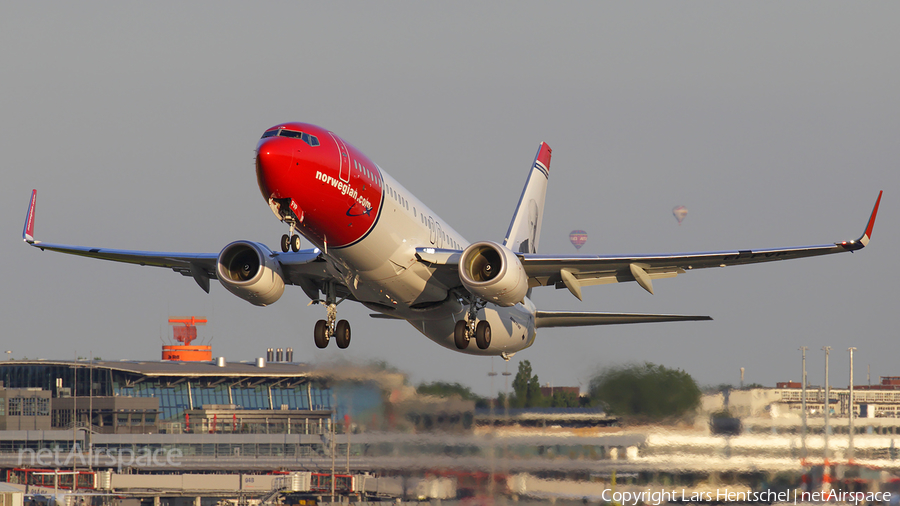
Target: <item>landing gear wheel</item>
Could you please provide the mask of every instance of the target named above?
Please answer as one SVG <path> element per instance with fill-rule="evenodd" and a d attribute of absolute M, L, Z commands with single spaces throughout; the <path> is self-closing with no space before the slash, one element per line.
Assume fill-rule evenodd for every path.
<path fill-rule="evenodd" d="M 468 345 L 470 340 L 468 334 L 468 325 L 466 321 L 460 320 L 455 324 L 454 333 L 454 339 L 456 347 L 461 350 L 466 349 Z"/>
<path fill-rule="evenodd" d="M 339 320 L 336 326 L 335 335 L 336 343 L 339 348 L 344 349 L 348 347 L 350 343 L 351 337 L 351 331 L 349 322 L 346 320 Z"/>
<path fill-rule="evenodd" d="M 285 234 L 281 236 L 281 246 L 282 252 L 288 252 L 290 248 L 291 238 L 289 235 Z"/>
<path fill-rule="evenodd" d="M 478 348 L 483 350 L 489 348 L 491 341 L 491 329 L 490 324 L 486 321 L 482 321 L 477 324 L 475 335 L 476 341 Z"/>
<path fill-rule="evenodd" d="M 318 320 L 315 325 L 314 333 L 315 343 L 318 348 L 322 349 L 326 348 L 330 341 L 330 337 L 328 334 L 327 322 L 324 320 Z"/>
<path fill-rule="evenodd" d="M 298 235 L 293 235 L 290 239 L 290 249 L 294 252 L 298 252 L 300 249 L 301 243 L 300 236 Z"/>

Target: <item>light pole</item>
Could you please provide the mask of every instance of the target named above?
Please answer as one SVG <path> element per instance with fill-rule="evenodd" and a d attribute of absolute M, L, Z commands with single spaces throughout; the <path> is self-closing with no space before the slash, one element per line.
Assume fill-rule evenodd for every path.
<path fill-rule="evenodd" d="M 823 349 L 825 352 L 825 388 L 824 411 L 824 457 L 826 472 L 827 472 L 829 452 L 829 448 L 828 444 L 830 427 L 829 423 L 830 403 L 829 367 L 829 357 L 831 346 L 824 346 Z"/>
<path fill-rule="evenodd" d="M 803 346 L 799 347 L 802 352 L 802 368 L 801 381 L 802 385 L 801 396 L 802 425 L 801 434 L 801 444 L 802 446 L 801 455 L 804 460 L 807 456 L 806 436 L 807 432 L 807 402 L 806 392 L 807 384 L 806 361 L 806 352 L 809 347 Z"/>
<path fill-rule="evenodd" d="M 487 373 L 487 374 L 490 379 L 490 387 L 491 395 L 494 395 L 494 379 L 498 373 L 494 371 L 494 366 L 493 357 L 491 357 L 491 371 Z M 492 418 L 494 415 L 494 408 L 495 403 L 493 399 L 490 402 L 490 409 L 491 411 L 490 414 Z"/>
<path fill-rule="evenodd" d="M 494 486 L 495 475 L 496 453 L 495 437 L 491 437 L 490 466 L 490 470 L 489 495 L 493 498 L 495 493 Z M 496 427 L 496 422 L 494 418 L 496 412 L 495 407 L 495 399 L 490 399 L 490 414 L 489 418 L 491 425 L 491 435 L 493 435 Z M 486 374 L 490 377 L 490 387 L 491 395 L 495 395 L 494 386 L 494 379 L 498 373 L 494 371 L 494 357 L 491 357 L 491 371 Z"/>
<path fill-rule="evenodd" d="M 6 350 L 5 352 L 7 355 L 7 360 L 10 361 L 11 359 L 11 355 L 12 351 L 10 350 Z"/>
<path fill-rule="evenodd" d="M 849 347 L 850 371 L 849 396 L 849 432 L 848 455 L 848 460 L 852 461 L 854 454 L 854 387 L 853 364 L 853 355 L 856 348 L 854 347 Z"/>
<path fill-rule="evenodd" d="M 509 414 L 508 412 L 509 408 L 508 389 L 508 377 L 512 374 L 508 370 L 508 360 L 506 363 L 506 370 L 502 374 L 505 378 L 505 396 L 504 400 L 505 418 L 508 418 Z M 508 424 L 508 419 L 507 422 Z"/>

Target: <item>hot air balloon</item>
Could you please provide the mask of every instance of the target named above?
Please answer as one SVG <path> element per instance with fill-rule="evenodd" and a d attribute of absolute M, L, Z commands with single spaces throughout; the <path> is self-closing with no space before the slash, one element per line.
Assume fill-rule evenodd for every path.
<path fill-rule="evenodd" d="M 586 242 L 588 237 L 587 232 L 580 230 L 574 230 L 569 234 L 570 241 L 576 249 L 580 249 Z"/>
<path fill-rule="evenodd" d="M 680 225 L 688 213 L 688 209 L 684 206 L 677 206 L 671 211 L 677 220 L 679 225 Z"/>

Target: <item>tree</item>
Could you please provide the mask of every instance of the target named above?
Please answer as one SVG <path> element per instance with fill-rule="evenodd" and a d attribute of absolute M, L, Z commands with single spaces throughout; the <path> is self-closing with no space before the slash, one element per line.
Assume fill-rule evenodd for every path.
<path fill-rule="evenodd" d="M 439 397 L 449 397 L 458 396 L 465 400 L 474 400 L 478 398 L 469 387 L 466 387 L 457 382 L 451 383 L 439 381 L 428 383 L 422 383 L 417 388 L 418 393 L 424 395 L 431 395 Z"/>
<path fill-rule="evenodd" d="M 538 376 L 532 374 L 532 367 L 529 360 L 524 360 L 518 364 L 518 371 L 512 383 L 514 395 L 510 402 L 511 406 L 523 408 L 536 407 L 540 407 L 545 405 L 544 399 L 540 389 L 540 385 Z"/>
<path fill-rule="evenodd" d="M 695 409 L 699 405 L 701 393 L 696 383 L 690 375 L 685 372 L 650 363 L 615 367 L 608 369 L 592 379 L 590 389 L 592 400 L 595 404 L 603 404 L 610 413 L 628 418 L 639 420 L 658 421 L 680 417 Z"/>
<path fill-rule="evenodd" d="M 564 391 L 555 391 L 550 399 L 550 407 L 557 408 L 573 408 L 580 407 L 580 404 L 578 396 L 572 392 Z"/>
<path fill-rule="evenodd" d="M 417 393 L 424 395 L 431 395 L 446 398 L 458 396 L 464 400 L 474 401 L 476 407 L 488 407 L 488 401 L 484 398 L 472 392 L 470 388 L 464 386 L 457 382 L 451 383 L 439 381 L 429 383 L 422 383 L 417 388 Z"/>

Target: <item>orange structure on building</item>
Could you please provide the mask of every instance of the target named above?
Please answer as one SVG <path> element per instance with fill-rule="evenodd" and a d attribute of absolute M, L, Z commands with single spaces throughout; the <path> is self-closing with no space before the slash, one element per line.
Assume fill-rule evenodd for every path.
<path fill-rule="evenodd" d="M 162 360 L 191 362 L 196 361 L 211 361 L 212 357 L 211 346 L 205 345 L 190 345 L 197 337 L 197 326 L 204 326 L 208 321 L 205 319 L 192 316 L 183 318 L 170 318 L 168 321 L 173 328 L 174 339 L 183 344 L 177 345 L 163 345 L 162 350 Z"/>

